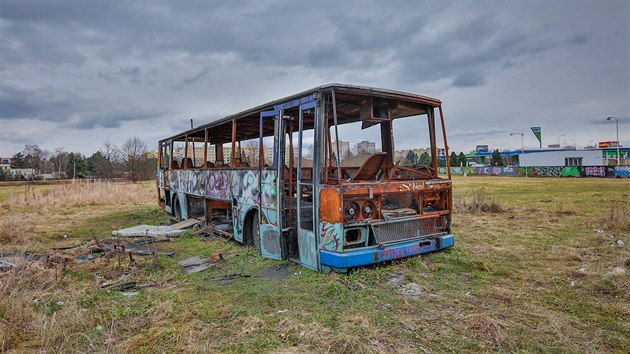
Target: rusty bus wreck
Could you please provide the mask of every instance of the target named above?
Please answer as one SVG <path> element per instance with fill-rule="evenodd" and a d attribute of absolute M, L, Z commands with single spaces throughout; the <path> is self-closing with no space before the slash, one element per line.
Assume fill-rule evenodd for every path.
<path fill-rule="evenodd" d="M 288 259 L 314 270 L 343 272 L 353 268 L 444 249 L 454 245 L 454 237 L 451 232 L 452 193 L 450 175 L 447 179 L 439 177 L 437 171 L 436 112 L 440 115 L 444 143 L 448 155 L 441 104 L 438 99 L 398 91 L 338 84 L 329 84 L 262 105 L 180 133 L 159 142 L 158 174 L 159 203 L 166 211 L 179 218 L 203 217 L 209 225 L 223 226 L 220 233 L 244 244 L 255 246 L 265 258 Z M 428 126 L 431 165 L 405 166 L 394 162 L 393 121 L 403 117 L 420 120 Z M 365 159 L 360 166 L 345 166 L 340 162 L 339 128 L 350 123 L 360 124 L 360 128 L 380 127 L 381 149 Z"/>

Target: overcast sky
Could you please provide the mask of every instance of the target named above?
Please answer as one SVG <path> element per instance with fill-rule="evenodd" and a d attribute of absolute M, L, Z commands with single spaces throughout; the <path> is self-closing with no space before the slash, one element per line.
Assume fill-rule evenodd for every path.
<path fill-rule="evenodd" d="M 450 149 L 469 151 L 479 143 L 502 149 L 520 148 L 520 137 L 509 137 L 510 132 L 525 132 L 525 147 L 539 146 L 529 127 L 542 126 L 543 144 L 564 143 L 582 145 L 615 138 L 615 124 L 604 119 L 611 115 L 620 118 L 620 137 L 624 146 L 630 146 L 630 9 L 628 1 L 554 2 L 367 2 L 344 3 L 317 1 L 302 2 L 102 1 L 0 1 L 0 156 L 10 156 L 32 143 L 52 151 L 56 147 L 91 155 L 108 139 L 117 145 L 136 134 L 153 149 L 158 139 L 186 129 L 192 117 L 198 125 L 244 109 L 326 83 L 339 82 L 403 90 L 439 98 L 443 102 Z M 396 127 L 396 148 L 427 146 L 418 124 L 400 122 Z M 370 133 L 346 129 L 343 136 L 355 143 Z"/>

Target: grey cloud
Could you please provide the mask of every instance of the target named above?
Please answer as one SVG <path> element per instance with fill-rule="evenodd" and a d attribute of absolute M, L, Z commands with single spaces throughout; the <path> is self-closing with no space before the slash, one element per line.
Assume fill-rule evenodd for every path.
<path fill-rule="evenodd" d="M 86 129 L 92 129 L 97 127 L 112 128 L 120 127 L 122 123 L 128 121 L 152 119 L 164 115 L 165 111 L 155 108 L 144 108 L 124 102 L 113 102 L 107 99 L 99 100 L 83 97 L 68 91 L 56 90 L 49 87 L 38 90 L 18 90 L 0 86 L 0 118 L 7 119 L 34 119 L 59 123 L 65 128 Z"/>
<path fill-rule="evenodd" d="M 458 75 L 457 75 L 453 81 L 453 86 L 464 87 L 468 87 L 483 86 L 485 83 L 485 77 L 482 73 L 475 71 L 466 71 Z"/>
<path fill-rule="evenodd" d="M 195 83 L 208 74 L 209 70 L 208 66 L 205 69 L 191 77 L 189 77 L 183 80 L 177 85 L 173 89 L 179 90 L 183 89 L 185 87 Z"/>
<path fill-rule="evenodd" d="M 453 2 L 427 3 L 407 2 L 385 3 L 363 2 L 340 3 L 288 2 L 182 2 L 64 1 L 60 2 L 4 1 L 0 5 L 0 117 L 15 119 L 38 118 L 70 129 L 117 128 L 125 122 L 150 122 L 173 113 L 181 116 L 239 111 L 245 102 L 259 103 L 325 82 L 344 81 L 409 90 L 439 97 L 456 107 L 460 115 L 448 116 L 461 131 L 451 132 L 460 142 L 482 138 L 493 129 L 465 134 L 467 126 L 497 126 L 522 100 L 540 102 L 545 108 L 538 116 L 587 112 L 591 106 L 582 99 L 590 96 L 619 116 L 627 117 L 627 99 L 619 104 L 612 96 L 628 89 L 628 79 L 617 73 L 628 71 L 628 4 L 608 3 L 582 3 L 571 12 L 575 18 L 566 18 L 562 2 L 549 6 L 536 3 L 496 4 Z M 492 111 L 471 118 L 468 106 L 484 97 L 491 99 L 501 96 Z M 581 64 L 579 69 L 553 67 L 559 57 L 564 63 Z M 182 117 L 182 123 L 173 124 L 174 131 L 188 128 L 187 119 Z M 505 102 L 514 87 L 520 101 Z M 560 124 L 555 117 L 548 125 Z M 559 97 L 548 98 L 561 89 Z M 236 94 L 246 90 L 248 97 Z"/>

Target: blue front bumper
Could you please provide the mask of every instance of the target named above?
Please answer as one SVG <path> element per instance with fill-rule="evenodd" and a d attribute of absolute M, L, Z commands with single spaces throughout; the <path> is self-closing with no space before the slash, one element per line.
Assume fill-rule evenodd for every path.
<path fill-rule="evenodd" d="M 322 250 L 320 252 L 320 261 L 322 265 L 340 269 L 344 269 L 363 266 L 417 255 L 419 254 L 431 252 L 451 247 L 454 245 L 454 236 L 449 234 L 430 239 L 416 240 L 392 245 L 382 248 L 375 246 L 371 248 L 354 251 L 348 251 L 343 253 L 339 253 Z"/>

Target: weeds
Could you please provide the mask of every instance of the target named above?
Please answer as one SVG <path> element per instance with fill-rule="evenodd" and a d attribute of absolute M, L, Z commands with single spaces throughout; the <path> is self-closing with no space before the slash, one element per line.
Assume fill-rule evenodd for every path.
<path fill-rule="evenodd" d="M 472 196 L 472 198 L 466 196 L 455 199 L 455 203 L 454 206 L 455 212 L 482 213 L 502 213 L 505 211 L 496 198 L 496 197 L 483 192 L 478 192 Z"/>
<path fill-rule="evenodd" d="M 621 234 L 630 235 L 630 210 L 626 206 L 619 204 L 615 205 L 611 205 L 606 215 L 602 218 L 601 222 L 603 229 L 608 231 L 617 232 Z"/>
<path fill-rule="evenodd" d="M 104 181 L 73 181 L 75 182 L 58 185 L 53 188 L 37 189 L 27 185 L 24 193 L 20 195 L 12 195 L 7 198 L 2 206 L 9 209 L 32 208 L 43 209 L 43 210 L 85 206 L 150 203 L 155 201 L 154 197 L 151 193 L 147 193 L 147 188 L 141 184 L 129 183 L 123 183 Z"/>

